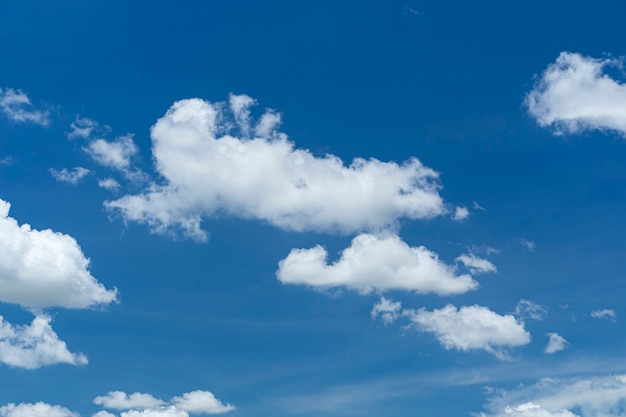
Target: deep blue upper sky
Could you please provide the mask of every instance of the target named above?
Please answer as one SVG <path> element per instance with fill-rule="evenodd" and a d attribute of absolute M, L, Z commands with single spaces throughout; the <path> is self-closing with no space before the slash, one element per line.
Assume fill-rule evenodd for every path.
<path fill-rule="evenodd" d="M 0 405 L 45 402 L 88 416 L 102 409 L 125 416 L 160 416 L 158 407 L 95 405 L 93 399 L 113 391 L 146 393 L 165 401 L 195 390 L 211 391 L 233 417 L 330 416 L 465 416 L 483 411 L 489 416 L 571 416 L 556 413 L 563 408 L 578 416 L 625 415 L 626 393 L 599 409 L 576 403 L 552 403 L 529 388 L 541 378 L 558 378 L 551 392 L 571 394 L 577 381 L 607 382 L 603 378 L 626 371 L 622 357 L 626 339 L 622 328 L 625 266 L 624 214 L 626 207 L 626 91 L 623 69 L 616 64 L 626 52 L 623 30 L 626 7 L 624 1 L 342 1 L 176 1 L 126 2 L 8 0 L 0 3 L 0 199 L 12 204 L 8 216 L 37 230 L 50 229 L 73 237 L 90 263 L 88 272 L 108 289 L 118 288 L 117 300 L 71 308 L 58 301 L 37 307 L 22 299 L 53 296 L 34 284 L 53 271 L 36 256 L 23 264 L 36 270 L 32 283 L 8 265 L 25 253 L 5 228 L 0 257 L 0 315 L 12 326 L 28 326 L 34 317 L 51 317 L 51 326 L 70 352 L 85 354 L 88 364 L 49 363 L 30 369 L 2 358 L 21 341 L 0 329 Z M 231 94 L 253 97 L 252 120 L 260 120 L 266 108 L 282 114 L 279 130 L 321 164 L 326 153 L 339 157 L 347 167 L 357 157 L 401 164 L 413 157 L 439 173 L 441 189 L 429 190 L 444 201 L 432 217 L 399 213 L 385 192 L 395 193 L 393 174 L 379 175 L 382 187 L 347 216 L 357 218 L 371 206 L 390 206 L 378 226 L 326 227 L 314 217 L 328 208 L 329 216 L 343 219 L 341 207 L 350 207 L 353 185 L 334 193 L 335 180 L 320 183 L 320 196 L 289 208 L 283 217 L 262 207 L 286 196 L 270 191 L 292 172 L 244 161 L 229 175 L 229 155 L 209 160 L 199 144 L 184 158 L 175 152 L 187 136 L 168 126 L 159 142 L 150 130 L 177 100 L 198 98 L 211 103 L 227 102 Z M 369 293 L 348 284 L 320 285 L 318 272 L 296 284 L 277 279 L 279 264 L 294 249 L 326 248 L 329 265 L 363 232 L 382 240 L 391 235 L 413 248 L 424 246 L 456 276 L 471 273 L 479 288 L 450 294 L 388 284 L 395 278 L 381 274 Z M 562 90 L 541 87 L 542 74 L 564 52 L 579 55 L 588 66 L 613 59 L 593 81 Z M 158 232 L 159 221 L 133 218 L 128 211 L 107 209 L 103 202 L 147 195 L 151 183 L 168 196 L 163 209 L 175 224 Z M 445 343 L 446 324 L 428 315 L 447 306 L 478 306 L 493 314 L 495 336 L 486 336 L 466 322 L 457 323 L 458 341 Z M 401 315 L 387 324 L 370 313 L 382 297 L 402 302 Z M 111 147 L 98 152 L 95 141 L 118 144 L 129 133 L 136 148 L 124 161 L 113 160 Z M 196 214 L 209 237 L 204 243 L 183 232 L 176 222 Z M 478 274 L 457 258 L 464 253 L 491 262 L 498 273 Z M 555 123 L 529 110 L 526 96 L 538 90 Z M 67 138 L 82 118 L 99 123 L 90 136 Z M 71 184 L 50 174 L 79 167 L 90 170 Z M 390 258 L 377 249 L 374 262 L 353 276 L 359 281 Z M 19 120 L 10 109 L 46 112 L 46 121 Z M 27 96 L 32 104 L 3 108 L 10 91 Z M 322 165 L 297 177 L 314 189 Z M 519 308 L 521 299 L 544 312 L 537 321 Z M 271 136 L 251 157 L 273 152 L 277 137 Z M 545 353 L 550 333 L 566 340 L 552 353 Z M 121 187 L 111 192 L 97 185 L 104 178 L 115 178 Z M 236 195 L 238 178 L 262 184 Z M 240 127 L 229 133 L 245 146 L 252 141 Z M 461 348 L 466 339 L 489 339 L 483 347 Z M 237 113 L 219 104 L 226 114 L 224 124 L 236 125 Z M 171 400 L 174 416 L 195 412 Z M 543 409 L 523 412 L 513 408 L 531 401 Z M 302 211 L 312 223 L 300 230 L 295 225 Z M 9 298 L 15 285 L 26 285 L 22 298 Z M 1 417 L 32 416 L 4 407 Z M 468 208 L 466 217 L 454 220 L 455 208 Z M 506 331 L 497 326 L 501 317 L 511 318 Z M 584 69 L 568 60 L 570 74 Z M 213 183 L 223 191 L 211 201 Z M 614 84 L 602 90 L 602 74 Z M 340 272 L 329 272 L 329 278 L 343 279 Z M 563 128 L 569 119 L 581 124 Z"/>

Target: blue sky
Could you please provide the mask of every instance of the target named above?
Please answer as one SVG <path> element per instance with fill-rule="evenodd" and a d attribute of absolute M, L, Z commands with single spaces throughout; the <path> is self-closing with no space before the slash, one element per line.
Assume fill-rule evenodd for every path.
<path fill-rule="evenodd" d="M 0 375 L 0 417 L 183 417 L 220 414 L 236 417 L 380 416 L 587 417 L 626 415 L 626 367 L 623 362 L 626 273 L 623 215 L 626 208 L 626 78 L 624 71 L 623 2 L 380 1 L 344 2 L 243 1 L 107 2 L 60 0 L 56 1 L 7 1 L 0 3 Z"/>

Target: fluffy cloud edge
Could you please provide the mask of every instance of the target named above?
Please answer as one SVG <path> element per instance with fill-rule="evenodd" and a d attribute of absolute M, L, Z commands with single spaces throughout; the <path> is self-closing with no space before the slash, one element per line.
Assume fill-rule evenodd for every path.
<path fill-rule="evenodd" d="M 342 251 L 339 259 L 330 265 L 327 261 L 328 252 L 319 245 L 309 249 L 293 249 L 288 256 L 279 262 L 277 273 L 278 280 L 284 284 L 301 285 L 319 289 L 348 288 L 366 295 L 374 291 L 403 290 L 421 293 L 433 293 L 443 296 L 461 294 L 478 288 L 478 283 L 468 274 L 457 275 L 455 268 L 440 261 L 436 254 L 422 246 L 412 248 L 397 235 L 380 236 L 371 234 L 360 234 L 353 239 L 350 246 Z"/>
<path fill-rule="evenodd" d="M 174 103 L 163 117 L 152 127 L 153 155 L 158 172 L 164 180 L 164 185 L 151 184 L 142 194 L 124 196 L 104 203 L 107 209 L 120 214 L 125 220 L 147 224 L 154 233 L 174 233 L 177 229 L 184 235 L 201 241 L 206 239 L 206 233 L 200 227 L 201 220 L 219 214 L 264 221 L 279 228 L 295 231 L 318 231 L 332 233 L 350 233 L 395 227 L 400 218 L 418 219 L 434 217 L 448 212 L 438 191 L 441 187 L 436 172 L 412 157 L 402 164 L 357 158 L 347 167 L 336 155 L 316 157 L 309 150 L 296 148 L 286 135 L 275 130 L 280 123 L 280 114 L 268 109 L 256 124 L 252 123 L 249 107 L 257 102 L 246 95 L 231 95 L 229 103 L 212 103 L 199 99 L 182 100 Z M 233 126 L 237 127 L 239 137 L 231 136 Z"/>

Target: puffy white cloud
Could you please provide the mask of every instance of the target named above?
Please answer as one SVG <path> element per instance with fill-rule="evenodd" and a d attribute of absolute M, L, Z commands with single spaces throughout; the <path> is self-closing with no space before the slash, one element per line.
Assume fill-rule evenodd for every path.
<path fill-rule="evenodd" d="M 60 170 L 52 169 L 52 167 L 49 171 L 51 174 L 57 181 L 64 182 L 75 185 L 81 182 L 91 171 L 83 167 L 76 167 L 70 170 L 66 168 Z"/>
<path fill-rule="evenodd" d="M 92 417 L 117 417 L 116 415 L 103 410 L 101 411 L 99 411 L 93 414 L 92 413 Z"/>
<path fill-rule="evenodd" d="M 463 207 L 457 206 L 454 213 L 452 217 L 453 220 L 460 221 L 465 219 L 469 217 L 469 210 L 465 207 Z"/>
<path fill-rule="evenodd" d="M 119 190 L 121 186 L 120 186 L 119 182 L 114 179 L 109 177 L 110 178 L 100 179 L 98 181 L 98 186 L 109 191 L 115 191 Z"/>
<path fill-rule="evenodd" d="M 374 319 L 380 316 L 383 321 L 386 325 L 394 322 L 401 316 L 402 312 L 402 306 L 400 302 L 394 302 L 393 300 L 382 297 L 373 307 L 371 314 L 372 318 Z"/>
<path fill-rule="evenodd" d="M 536 404 L 530 402 L 513 407 L 507 406 L 503 412 L 493 417 L 503 417 L 507 416 L 514 417 L 577 417 L 576 415 L 567 410 L 562 410 L 555 412 L 549 411 Z"/>
<path fill-rule="evenodd" d="M 28 96 L 21 91 L 9 88 L 5 90 L 0 89 L 0 111 L 11 120 L 17 122 L 32 123 L 44 126 L 50 124 L 48 111 L 30 110 L 31 102 Z"/>
<path fill-rule="evenodd" d="M 107 141 L 103 139 L 97 139 L 90 142 L 84 149 L 95 161 L 104 166 L 124 172 L 128 171 L 131 165 L 131 159 L 138 151 L 131 134 L 123 136 L 119 137 L 114 141 Z"/>
<path fill-rule="evenodd" d="M 468 268 L 472 274 L 476 274 L 487 273 L 492 272 L 493 273 L 497 272 L 497 268 L 494 264 L 487 260 L 479 257 L 473 254 L 464 254 L 456 258 L 456 262 L 460 262 Z"/>
<path fill-rule="evenodd" d="M 112 303 L 117 297 L 117 290 L 108 290 L 93 277 L 88 270 L 89 261 L 83 254 L 76 240 L 70 236 L 48 230 L 34 230 L 27 224 L 19 225 L 17 221 L 9 216 L 10 204 L 0 199 L 0 274 L 0 301 L 17 304 L 30 308 L 42 308 L 55 306 L 70 308 L 84 308 L 100 304 Z"/>
<path fill-rule="evenodd" d="M 534 320 L 543 320 L 549 311 L 544 307 L 538 304 L 526 299 L 521 299 L 518 303 L 516 307 L 515 312 L 516 316 L 522 319 L 526 318 Z"/>
<path fill-rule="evenodd" d="M 99 396 L 94 399 L 94 403 L 110 409 L 127 410 L 121 413 L 121 417 L 188 417 L 189 413 L 196 414 L 222 414 L 235 410 L 235 406 L 231 404 L 225 404 L 216 398 L 214 394 L 208 391 L 196 390 L 179 396 L 175 396 L 167 403 L 148 394 L 141 393 L 127 394 L 121 391 L 114 391 L 110 392 L 105 396 Z"/>
<path fill-rule="evenodd" d="M 11 403 L 4 406 L 0 407 L 0 416 L 3 417 L 78 417 L 78 414 L 72 412 L 66 408 L 56 405 L 52 405 L 41 402 L 38 402 L 33 404 L 29 403 L 25 403 L 15 404 Z"/>
<path fill-rule="evenodd" d="M 57 335 L 50 326 L 51 318 L 44 315 L 36 316 L 29 326 L 14 326 L 7 322 L 0 315 L 0 362 L 10 366 L 28 369 L 34 369 L 44 366 L 62 363 L 74 365 L 87 365 L 87 358 L 82 354 L 75 354 L 68 351 L 66 343 L 59 339 Z"/>
<path fill-rule="evenodd" d="M 548 333 L 549 341 L 544 351 L 544 352 L 548 354 L 552 354 L 563 350 L 567 348 L 569 342 L 557 333 Z"/>
<path fill-rule="evenodd" d="M 428 311 L 423 308 L 418 310 L 405 310 L 404 314 L 408 316 L 416 328 L 421 331 L 433 333 L 440 343 L 447 349 L 456 349 L 460 351 L 484 350 L 495 355 L 500 359 L 504 359 L 508 357 L 506 349 L 529 344 L 532 336 L 524 329 L 523 323 L 518 322 L 513 315 L 500 315 L 482 306 L 465 306 L 458 309 L 452 305 L 448 305 L 443 308 Z"/>
<path fill-rule="evenodd" d="M 147 224 L 156 233 L 179 231 L 192 238 L 205 241 L 207 235 L 200 227 L 201 219 L 218 213 L 244 218 L 262 220 L 280 228 L 297 231 L 352 232 L 366 230 L 377 230 L 395 225 L 399 218 L 430 218 L 445 213 L 446 209 L 439 194 L 438 174 L 413 158 L 401 164 L 356 158 L 348 167 L 335 155 L 316 157 L 308 150 L 296 148 L 286 135 L 275 130 L 281 118 L 272 111 L 266 112 L 255 126 L 251 125 L 249 108 L 255 101 L 246 96 L 230 96 L 231 109 L 220 103 L 214 104 L 198 99 L 177 101 L 152 128 L 153 154 L 157 170 L 165 181 L 165 185 L 153 185 L 140 195 L 130 195 L 104 203 L 108 209 L 120 212 L 126 220 Z M 233 117 L 241 137 L 231 136 Z M 248 138 L 252 131 L 257 137 Z"/>
<path fill-rule="evenodd" d="M 569 379 L 545 378 L 533 385 L 520 385 L 519 388 L 508 391 L 500 391 L 498 395 L 489 401 L 489 408 L 498 416 L 507 414 L 497 414 L 499 410 L 504 409 L 506 405 L 531 402 L 552 413 L 547 415 L 561 416 L 562 410 L 575 411 L 583 417 L 616 417 L 626 415 L 626 375 L 613 375 L 609 376 L 575 378 Z M 569 417 L 574 414 L 562 414 Z"/>
<path fill-rule="evenodd" d="M 615 311 L 611 309 L 602 309 L 600 310 L 595 310 L 590 313 L 590 317 L 597 319 L 609 319 L 613 321 L 615 321 L 617 317 Z"/>
<path fill-rule="evenodd" d="M 477 288 L 478 284 L 469 274 L 457 275 L 454 267 L 441 262 L 436 254 L 423 247 L 411 247 L 395 235 L 383 237 L 370 234 L 360 234 L 352 240 L 351 246 L 342 251 L 340 259 L 331 265 L 327 264 L 327 252 L 323 247 L 317 246 L 310 249 L 293 249 L 286 258 L 280 261 L 277 276 L 280 281 L 286 284 L 300 284 L 322 289 L 338 287 L 345 287 L 366 294 L 372 291 L 405 290 L 442 295 L 460 294 Z"/>
<path fill-rule="evenodd" d="M 171 399 L 171 403 L 177 408 L 195 414 L 222 414 L 233 410 L 236 408 L 231 404 L 224 404 L 215 397 L 213 393 L 206 391 L 198 390 L 186 393 L 181 396 L 178 396 Z"/>
<path fill-rule="evenodd" d="M 112 391 L 104 396 L 98 396 L 93 400 L 94 404 L 101 405 L 104 407 L 111 409 L 126 410 L 135 408 L 155 408 L 164 404 L 164 401 L 156 398 L 149 394 L 141 393 L 137 392 L 130 394 L 120 391 Z"/>
<path fill-rule="evenodd" d="M 588 129 L 612 130 L 626 136 L 626 85 L 619 80 L 613 79 L 604 72 L 607 66 L 622 68 L 622 61 L 609 58 L 597 59 L 580 55 L 576 53 L 562 52 L 554 63 L 549 65 L 525 100 L 528 110 L 540 126 L 553 128 L 557 134 L 568 133 L 578 133 Z"/>

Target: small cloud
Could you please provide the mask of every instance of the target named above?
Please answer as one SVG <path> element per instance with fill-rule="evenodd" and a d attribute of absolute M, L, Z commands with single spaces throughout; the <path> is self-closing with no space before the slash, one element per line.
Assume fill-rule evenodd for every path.
<path fill-rule="evenodd" d="M 533 250 L 534 252 L 536 248 L 536 244 L 532 241 L 523 238 L 519 238 L 518 241 L 523 247 L 532 252 Z"/>
<path fill-rule="evenodd" d="M 472 274 L 476 274 L 487 273 L 492 272 L 493 273 L 497 272 L 497 268 L 494 264 L 487 260 L 476 256 L 472 254 L 464 254 L 456 258 L 456 262 L 460 262 L 468 268 Z"/>
<path fill-rule="evenodd" d="M 99 187 L 111 192 L 118 191 L 121 187 L 118 181 L 110 177 L 109 178 L 101 179 L 98 180 L 98 185 Z"/>
<path fill-rule="evenodd" d="M 544 351 L 547 354 L 552 354 L 562 350 L 566 349 L 569 344 L 569 342 L 557 333 L 548 333 L 549 341 Z"/>
<path fill-rule="evenodd" d="M 454 213 L 452 217 L 453 220 L 460 221 L 465 219 L 469 217 L 469 210 L 465 207 L 463 207 L 457 206 Z"/>
<path fill-rule="evenodd" d="M 7 156 L 3 158 L 0 158 L 0 165 L 10 165 L 13 163 L 13 159 L 11 156 Z"/>
<path fill-rule="evenodd" d="M 71 131 L 67 133 L 68 139 L 72 139 L 81 138 L 86 139 L 90 138 L 93 132 L 98 128 L 99 124 L 95 121 L 91 119 L 87 118 L 82 118 L 77 116 L 75 121 L 71 123 Z"/>
<path fill-rule="evenodd" d="M 52 176 L 58 181 L 67 183 L 75 185 L 81 182 L 91 171 L 88 169 L 81 167 L 76 167 L 70 170 L 65 168 L 58 170 L 51 168 L 49 171 Z"/>
<path fill-rule="evenodd" d="M 523 319 L 526 318 L 540 321 L 544 319 L 548 312 L 547 308 L 533 302 L 525 299 L 521 299 L 518 303 L 516 307 L 515 312 L 516 316 Z"/>
<path fill-rule="evenodd" d="M 473 207 L 475 210 L 486 211 L 487 211 L 486 208 L 485 208 L 480 205 L 475 201 L 473 201 Z"/>
<path fill-rule="evenodd" d="M 31 109 L 32 105 L 28 96 L 20 90 L 16 90 L 9 88 L 5 90 L 0 89 L 0 112 L 14 122 L 27 123 L 31 123 L 46 126 L 50 123 L 49 116 L 49 112 Z"/>
<path fill-rule="evenodd" d="M 375 304 L 371 312 L 372 319 L 376 319 L 379 315 L 380 316 L 385 325 L 391 324 L 399 318 L 401 314 L 402 307 L 401 302 L 395 302 L 391 299 L 388 299 L 384 297 L 381 297 L 380 301 Z"/>
<path fill-rule="evenodd" d="M 592 318 L 597 319 L 607 319 L 612 321 L 616 321 L 616 313 L 614 310 L 610 309 L 604 309 L 600 310 L 596 310 L 591 312 L 590 314 Z"/>

